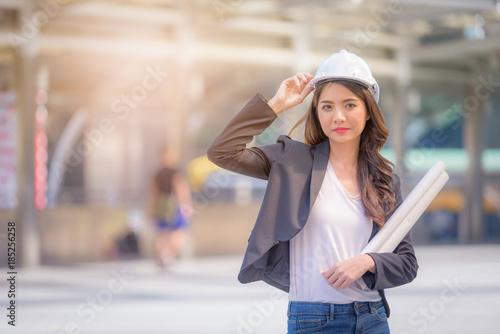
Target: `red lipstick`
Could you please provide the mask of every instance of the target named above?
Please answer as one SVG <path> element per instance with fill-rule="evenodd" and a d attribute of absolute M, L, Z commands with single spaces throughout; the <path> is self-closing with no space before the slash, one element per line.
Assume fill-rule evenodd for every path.
<path fill-rule="evenodd" d="M 345 133 L 348 129 L 349 128 L 340 127 L 338 127 L 334 129 L 335 132 L 341 134 Z"/>

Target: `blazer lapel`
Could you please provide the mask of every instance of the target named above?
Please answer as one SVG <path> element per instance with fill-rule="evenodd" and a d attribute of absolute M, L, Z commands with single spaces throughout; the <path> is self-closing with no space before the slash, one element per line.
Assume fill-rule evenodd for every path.
<path fill-rule="evenodd" d="M 377 224 L 373 222 L 372 223 L 372 231 L 371 235 L 369 239 L 369 241 L 376 235 L 379 230 L 379 228 Z"/>
<path fill-rule="evenodd" d="M 329 149 L 330 147 L 328 138 L 323 141 L 316 146 L 316 151 L 314 157 L 312 169 L 311 183 L 310 194 L 310 201 L 309 212 L 311 212 L 314 203 L 318 195 L 325 176 L 327 165 L 329 157 Z"/>

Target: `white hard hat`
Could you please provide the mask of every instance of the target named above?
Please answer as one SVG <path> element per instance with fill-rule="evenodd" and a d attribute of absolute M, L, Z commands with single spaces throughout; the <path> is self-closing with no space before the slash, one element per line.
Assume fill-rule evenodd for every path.
<path fill-rule="evenodd" d="M 340 79 L 354 81 L 366 87 L 373 95 L 377 103 L 379 98 L 379 87 L 371 72 L 370 68 L 364 60 L 358 56 L 343 49 L 339 52 L 331 55 L 319 66 L 315 78 L 309 84 L 315 88 L 318 82 L 329 79 Z"/>

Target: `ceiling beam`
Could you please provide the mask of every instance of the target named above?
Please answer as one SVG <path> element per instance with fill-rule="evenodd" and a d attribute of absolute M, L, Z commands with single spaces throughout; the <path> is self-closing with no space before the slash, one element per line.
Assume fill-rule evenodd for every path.
<path fill-rule="evenodd" d="M 273 35 L 289 37 L 295 36 L 300 28 L 300 25 L 294 22 L 290 22 L 257 18 L 240 17 L 223 20 L 220 24 L 220 27 L 225 28 L 231 31 L 237 31 L 257 33 L 268 35 Z"/>
<path fill-rule="evenodd" d="M 339 40 L 346 43 L 347 45 L 351 45 L 360 49 L 367 48 L 380 47 L 388 49 L 398 49 L 407 43 L 407 40 L 411 37 L 406 37 L 380 32 L 374 35 L 368 34 L 363 30 L 357 28 L 333 32 L 323 31 L 321 32 L 320 36 L 324 36 L 333 40 Z"/>
<path fill-rule="evenodd" d="M 182 11 L 174 9 L 160 9 L 140 8 L 128 5 L 115 5 L 111 3 L 99 2 L 85 2 L 73 5 L 64 10 L 65 17 L 93 18 L 104 19 L 109 23 L 108 19 L 114 19 L 139 22 L 149 24 L 160 24 L 166 26 L 175 26 L 181 24 L 185 15 Z M 296 34 L 298 27 L 297 23 L 284 21 L 249 17 L 229 17 L 223 19 L 197 22 L 201 27 L 201 29 L 216 29 L 214 30 L 226 29 L 230 31 L 255 33 L 290 37 Z"/>
<path fill-rule="evenodd" d="M 39 36 L 40 46 L 40 53 L 55 54 L 67 52 L 107 54 L 111 55 L 128 56 L 144 58 L 179 58 L 179 46 L 176 42 L 166 41 L 159 42 L 129 39 L 106 38 L 94 36 L 90 37 L 76 36 L 59 36 L 43 34 Z M 217 43 L 207 43 L 199 42 L 192 45 L 191 53 L 197 61 L 205 62 L 226 63 L 248 65 L 282 67 L 293 67 L 295 56 L 293 50 L 287 48 L 248 46 L 236 46 Z M 365 59 L 373 68 L 374 75 L 394 77 L 395 62 L 391 60 L 367 58 Z M 320 54 L 316 53 L 311 56 L 313 66 L 317 66 L 330 54 Z M 0 31 L 0 36 L 6 35 Z"/>
<path fill-rule="evenodd" d="M 126 38 L 128 39 L 112 38 L 108 38 L 93 36 L 60 36 L 44 34 L 40 36 L 40 47 L 41 53 L 47 52 L 48 54 L 69 52 L 107 54 L 114 55 L 122 55 L 148 58 L 149 57 L 173 57 L 177 55 L 178 45 L 169 41 L 161 42 L 156 42 Z"/>
<path fill-rule="evenodd" d="M 138 5 L 134 6 L 123 4 L 115 4 L 103 1 L 87 1 L 79 3 L 73 4 L 64 7 L 63 12 L 65 16 L 96 18 L 108 20 L 113 19 L 121 20 L 129 22 L 138 22 L 152 24 L 174 25 L 179 24 L 183 21 L 184 15 L 180 10 L 161 8 L 146 8 Z"/>
<path fill-rule="evenodd" d="M 0 0 L 0 9 L 19 9 L 26 5 L 26 0 Z"/>
<path fill-rule="evenodd" d="M 39 37 L 40 45 L 40 54 L 86 53 L 121 56 L 125 55 L 144 59 L 153 58 L 179 59 L 179 46 L 176 42 L 166 41 L 159 42 L 140 40 L 96 37 L 70 36 L 59 36 L 43 34 Z M 287 68 L 292 68 L 296 58 L 293 50 L 287 48 L 247 46 L 236 46 L 218 43 L 198 43 L 194 43 L 190 51 L 194 56 L 194 61 L 208 63 Z M 459 71 L 431 68 L 419 66 L 413 72 L 415 78 L 423 81 L 452 82 L 466 82 L 468 78 L 467 74 Z M 362 56 L 369 65 L 375 77 L 397 78 L 397 64 L 395 60 Z M 311 66 L 315 68 L 330 54 L 322 53 L 312 53 L 311 58 Z M 416 54 L 410 51 L 413 60 L 422 60 L 420 53 Z M 450 47 L 446 46 L 442 50 L 447 50 L 447 54 L 440 55 L 448 60 Z M 6 36 L 6 31 L 0 31 L 0 36 Z M 500 49 L 500 43 L 496 40 L 496 47 Z M 465 51 L 469 48 L 464 46 Z M 457 52 L 452 48 L 452 52 Z M 421 52 L 425 55 L 426 51 Z"/>
<path fill-rule="evenodd" d="M 437 62 L 448 61 L 454 59 L 465 59 L 470 56 L 483 55 L 493 51 L 500 51 L 500 36 L 496 35 L 485 38 L 482 40 L 469 40 L 463 39 L 456 41 L 436 43 L 432 45 L 415 45 L 409 53 L 413 62 Z"/>
<path fill-rule="evenodd" d="M 469 71 L 449 69 L 440 68 L 432 67 L 421 65 L 413 65 L 412 78 L 413 81 L 438 83 L 458 85 L 468 83 L 470 82 L 471 75 Z"/>
<path fill-rule="evenodd" d="M 411 0 L 398 0 L 400 4 L 407 5 L 436 7 L 453 9 L 457 9 L 484 10 L 488 10 L 495 9 L 495 0 L 473 0 L 475 1 L 467 0 L 417 0 L 419 1 Z M 371 1 L 392 3 L 395 1 L 393 0 L 371 0 Z"/>
<path fill-rule="evenodd" d="M 435 20 L 439 20 L 445 17 L 453 15 L 460 15 L 466 13 L 476 13 L 479 11 L 476 9 L 448 8 L 436 7 L 418 7 L 406 5 L 408 6 L 402 8 L 401 12 L 391 17 L 393 22 L 404 23 L 408 23 L 421 20 L 428 22 Z"/>

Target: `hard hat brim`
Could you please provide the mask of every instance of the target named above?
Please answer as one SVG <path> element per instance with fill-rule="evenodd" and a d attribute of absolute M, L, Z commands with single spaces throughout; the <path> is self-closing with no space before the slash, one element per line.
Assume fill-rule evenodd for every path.
<path fill-rule="evenodd" d="M 317 85 L 324 82 L 333 82 L 341 80 L 351 81 L 359 84 L 366 88 L 371 92 L 375 99 L 378 104 L 379 98 L 379 88 L 377 82 L 371 84 L 366 81 L 362 79 L 356 78 L 349 76 L 324 76 L 312 79 L 309 84 L 316 89 Z"/>

